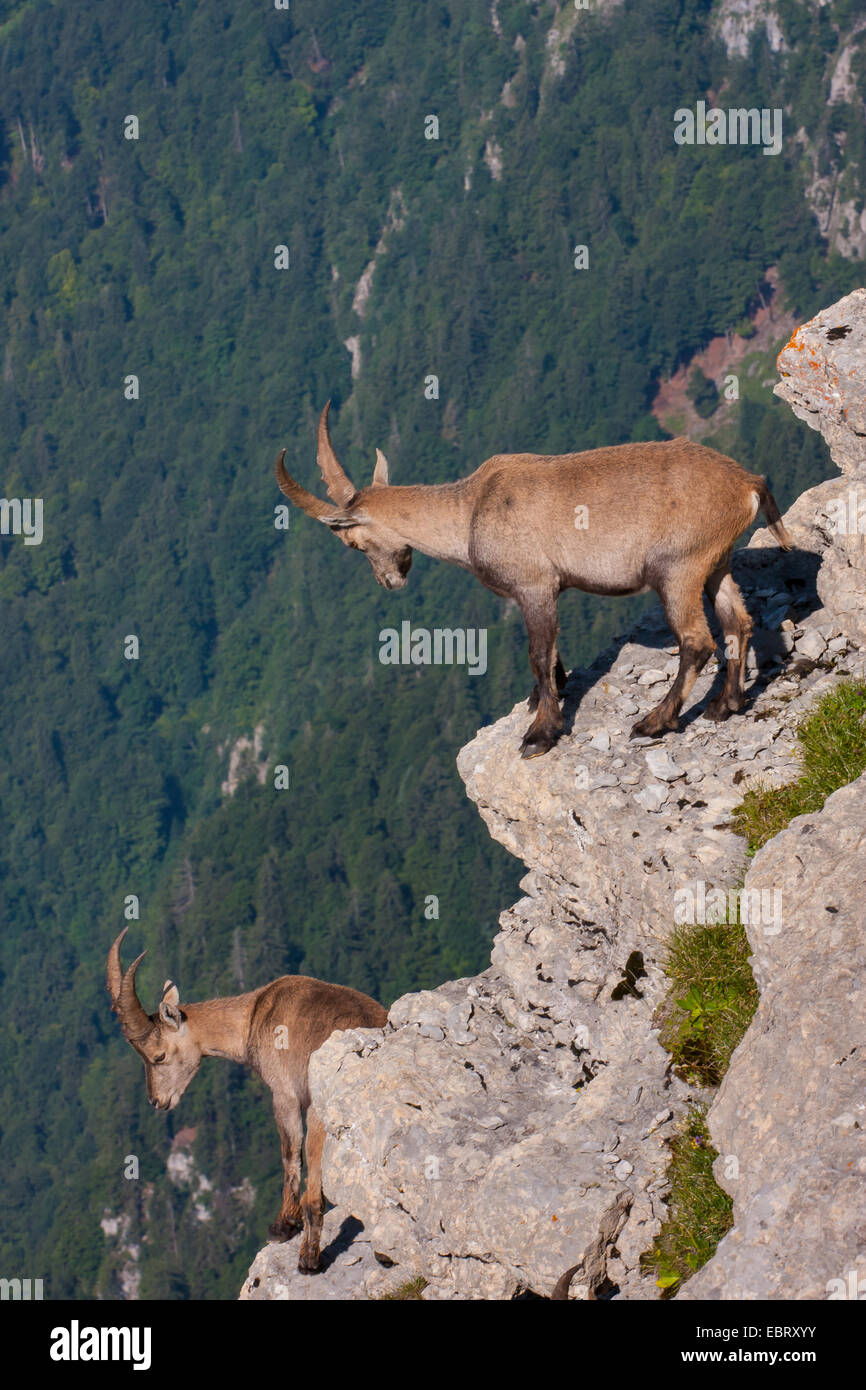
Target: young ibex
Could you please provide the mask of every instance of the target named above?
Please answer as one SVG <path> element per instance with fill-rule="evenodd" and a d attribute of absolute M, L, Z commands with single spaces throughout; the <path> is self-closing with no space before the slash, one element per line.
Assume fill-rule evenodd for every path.
<path fill-rule="evenodd" d="M 268 1233 L 273 1240 L 289 1240 L 304 1226 L 298 1266 L 303 1273 L 317 1271 L 324 1206 L 321 1159 L 326 1131 L 311 1105 L 308 1083 L 309 1058 L 336 1029 L 384 1027 L 388 1013 L 379 1003 L 356 990 L 303 976 L 284 976 L 248 994 L 181 1005 L 177 988 L 167 980 L 157 1014 L 147 1015 L 136 994 L 135 975 L 144 953 L 123 973 L 119 956 L 125 928 L 112 945 L 107 962 L 107 981 L 113 1009 L 118 1014 L 125 1037 L 144 1060 L 148 1101 L 157 1109 L 173 1109 L 196 1073 L 203 1056 L 218 1056 L 250 1066 L 270 1088 L 282 1152 L 284 1183 L 280 1215 Z M 303 1197 L 300 1192 L 302 1146 L 307 1166 L 307 1182 Z"/>
<path fill-rule="evenodd" d="M 524 758 L 546 753 L 560 736 L 563 722 L 558 698 L 566 679 L 557 651 L 557 599 L 569 587 L 604 595 L 630 595 L 653 589 L 658 593 L 679 644 L 679 670 L 667 696 L 635 725 L 631 735 L 655 735 L 678 726 L 678 713 L 714 648 L 701 596 L 706 591 L 723 628 L 727 658 L 725 686 L 705 711 L 708 718 L 721 721 L 744 706 L 744 680 L 751 621 L 730 571 L 730 555 L 735 542 L 761 509 L 778 544 L 787 550 L 792 543 L 765 481 L 714 450 L 683 437 L 666 442 L 632 443 L 555 456 L 527 454 L 493 455 L 468 477 L 446 485 L 389 486 L 387 460 L 379 450 L 371 487 L 356 490 L 336 458 L 329 435 L 326 404 L 318 427 L 318 462 L 333 506 L 307 491 L 285 471 L 283 450 L 274 465 L 278 484 L 294 504 L 335 531 L 346 545 L 365 552 L 378 582 L 390 590 L 405 586 L 414 548 L 469 570 L 490 590 L 519 604 L 528 629 L 530 665 L 536 682 L 529 704 L 537 713 L 520 746 Z"/>

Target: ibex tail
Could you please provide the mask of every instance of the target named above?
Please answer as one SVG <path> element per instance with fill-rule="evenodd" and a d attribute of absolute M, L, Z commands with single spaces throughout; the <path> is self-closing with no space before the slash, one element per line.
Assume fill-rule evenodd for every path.
<path fill-rule="evenodd" d="M 774 498 L 764 478 L 758 478 L 756 488 L 759 498 L 759 507 L 766 521 L 768 528 L 781 548 L 786 551 L 791 550 L 794 546 L 794 541 L 781 519 L 781 514 Z"/>

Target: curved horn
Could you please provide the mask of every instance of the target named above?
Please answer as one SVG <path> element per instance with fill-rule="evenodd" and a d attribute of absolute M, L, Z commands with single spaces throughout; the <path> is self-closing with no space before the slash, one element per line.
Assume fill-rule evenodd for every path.
<path fill-rule="evenodd" d="M 275 462 L 274 471 L 279 488 L 293 503 L 310 516 L 323 521 L 337 514 L 337 509 L 308 491 L 293 479 L 287 472 L 284 465 L 286 451 L 284 448 Z"/>
<path fill-rule="evenodd" d="M 142 952 L 125 973 L 121 975 L 120 946 L 128 930 L 126 927 L 116 939 L 109 953 L 107 965 L 107 980 L 113 1008 L 118 1015 L 125 1035 L 132 1042 L 140 1041 L 153 1029 L 153 1023 L 138 999 L 135 986 L 136 972 L 146 952 Z"/>
<path fill-rule="evenodd" d="M 373 476 L 373 486 L 388 486 L 389 482 L 389 466 L 386 458 L 382 451 L 377 448 L 376 453 L 376 463 Z"/>
<path fill-rule="evenodd" d="M 153 1022 L 145 1011 L 138 998 L 135 986 L 135 978 L 136 972 L 146 952 L 142 952 L 125 973 L 121 982 L 119 1014 L 125 1035 L 131 1041 L 140 1041 L 149 1034 L 153 1027 Z"/>
<path fill-rule="evenodd" d="M 338 506 L 346 506 L 355 495 L 356 490 L 337 460 L 330 438 L 328 426 L 328 416 L 330 405 L 329 400 L 323 410 L 319 421 L 317 459 L 329 495 Z"/>
<path fill-rule="evenodd" d="M 115 1012 L 119 1012 L 119 999 L 123 973 L 120 958 L 120 947 L 128 931 L 128 927 L 125 927 L 116 938 L 109 952 L 107 960 L 107 986 L 110 996 L 112 1007 Z"/>

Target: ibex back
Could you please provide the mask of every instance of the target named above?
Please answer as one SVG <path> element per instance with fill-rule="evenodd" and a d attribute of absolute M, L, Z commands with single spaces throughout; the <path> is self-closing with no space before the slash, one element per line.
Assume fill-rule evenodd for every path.
<path fill-rule="evenodd" d="M 335 1030 L 384 1026 L 388 1012 L 377 1002 L 356 990 L 303 976 L 285 976 L 247 994 L 181 1005 L 177 988 L 167 980 L 157 1014 L 147 1015 L 136 994 L 135 975 L 144 953 L 123 973 L 119 954 L 126 928 L 116 939 L 107 958 L 107 982 L 113 1008 L 119 1017 L 125 1037 L 144 1060 L 148 1101 L 156 1108 L 170 1110 L 178 1103 L 205 1056 L 223 1057 L 250 1066 L 270 1087 L 281 1144 L 284 1175 L 283 1199 L 279 1216 L 268 1232 L 273 1240 L 289 1240 L 303 1227 L 298 1267 L 303 1273 L 317 1271 L 325 1200 L 322 1182 L 322 1153 L 325 1131 L 311 1104 L 308 1082 L 309 1058 Z M 302 1146 L 307 1168 L 306 1189 L 300 1195 Z"/>
<path fill-rule="evenodd" d="M 678 727 L 679 710 L 715 647 L 703 610 L 704 590 L 714 607 L 724 634 L 727 662 L 724 688 L 704 711 L 709 719 L 722 720 L 745 707 L 744 682 L 751 621 L 730 571 L 730 555 L 736 541 L 761 509 L 778 544 L 788 550 L 792 544 L 766 482 L 716 451 L 685 438 L 665 442 L 633 443 L 556 456 L 521 454 L 492 456 L 468 477 L 448 485 L 389 486 L 387 461 L 379 450 L 372 485 L 357 491 L 337 460 L 329 435 L 326 405 L 318 427 L 318 463 L 334 506 L 304 489 L 286 472 L 283 449 L 274 467 L 280 488 L 297 506 L 332 529 L 346 545 L 365 552 L 379 583 L 390 590 L 405 586 L 414 549 L 469 569 L 489 590 L 518 602 L 528 630 L 530 667 L 536 680 L 529 707 L 537 712 L 520 746 L 524 758 L 544 754 L 563 730 L 559 699 L 566 675 L 557 651 L 557 599 L 570 587 L 602 595 L 631 595 L 650 589 L 657 591 L 679 645 L 679 669 L 669 693 L 633 727 L 632 735 L 656 735 Z"/>

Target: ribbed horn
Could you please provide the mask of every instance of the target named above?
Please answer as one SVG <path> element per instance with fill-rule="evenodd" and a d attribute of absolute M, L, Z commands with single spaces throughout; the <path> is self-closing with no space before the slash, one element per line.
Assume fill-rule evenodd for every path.
<path fill-rule="evenodd" d="M 337 509 L 308 491 L 293 479 L 287 472 L 284 465 L 286 450 L 283 449 L 275 462 L 274 471 L 279 488 L 293 503 L 310 516 L 323 521 L 337 514 Z"/>
<path fill-rule="evenodd" d="M 328 494 L 338 506 L 345 507 L 355 495 L 356 490 L 339 463 L 334 452 L 329 433 L 328 420 L 330 400 L 323 409 L 319 423 L 317 461 L 327 488 Z"/>
<path fill-rule="evenodd" d="M 126 928 L 116 939 L 109 953 L 107 968 L 108 986 L 113 1006 L 120 1019 L 124 1034 L 130 1042 L 141 1042 L 155 1026 L 138 999 L 135 984 L 136 972 L 146 952 L 142 952 L 125 972 L 121 975 L 120 946 L 126 934 Z"/>
<path fill-rule="evenodd" d="M 122 978 L 122 970 L 120 958 L 120 947 L 128 931 L 127 926 L 118 935 L 110 949 L 107 960 L 107 986 L 110 996 L 112 1007 L 115 1012 L 119 1012 L 119 1001 Z"/>

